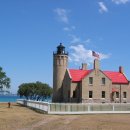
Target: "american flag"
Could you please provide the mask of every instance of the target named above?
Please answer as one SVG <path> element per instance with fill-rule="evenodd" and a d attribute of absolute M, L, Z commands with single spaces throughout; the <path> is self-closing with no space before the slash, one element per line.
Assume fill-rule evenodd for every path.
<path fill-rule="evenodd" d="M 92 56 L 99 58 L 100 58 L 99 55 L 100 54 L 98 54 L 94 51 L 92 51 Z"/>

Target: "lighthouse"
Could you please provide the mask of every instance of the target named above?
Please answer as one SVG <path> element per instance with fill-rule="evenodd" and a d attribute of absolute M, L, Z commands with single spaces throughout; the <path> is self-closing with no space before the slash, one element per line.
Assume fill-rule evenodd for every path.
<path fill-rule="evenodd" d="M 62 98 L 63 92 L 62 87 L 63 81 L 65 74 L 68 64 L 68 54 L 65 50 L 65 48 L 62 44 L 61 42 L 59 46 L 57 46 L 57 51 L 53 53 L 53 93 L 52 102 L 62 102 Z"/>

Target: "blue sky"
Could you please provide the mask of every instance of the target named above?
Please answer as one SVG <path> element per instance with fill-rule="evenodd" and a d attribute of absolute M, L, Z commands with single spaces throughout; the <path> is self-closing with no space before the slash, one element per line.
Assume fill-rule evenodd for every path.
<path fill-rule="evenodd" d="M 52 86 L 52 76 L 53 68 L 52 70 L 53 51 L 55 51 L 58 44 L 61 42 L 63 43 L 69 53 L 69 68 L 78 68 L 82 62 L 86 62 L 89 64 L 89 68 L 92 68 L 93 58 L 91 54 L 92 50 L 96 51 L 101 57 L 101 70 L 107 70 L 118 71 L 118 67 L 121 65 L 124 67 L 125 73 L 130 80 L 130 59 L 129 61 L 130 53 L 129 49 L 130 47 L 130 0 L 0 0 L 0 65 L 11 79 L 11 92 L 16 93 L 19 85 L 22 83 L 39 81 L 47 83 Z"/>

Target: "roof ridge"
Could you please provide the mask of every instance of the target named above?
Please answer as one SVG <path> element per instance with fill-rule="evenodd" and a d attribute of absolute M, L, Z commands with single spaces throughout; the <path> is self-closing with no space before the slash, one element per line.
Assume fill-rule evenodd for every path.
<path fill-rule="evenodd" d="M 85 70 L 79 69 L 67 69 L 70 70 L 74 70 L 79 71 L 77 70 L 82 71 L 90 71 L 95 69 L 89 69 Z"/>
<path fill-rule="evenodd" d="M 121 73 L 119 71 L 115 71 L 107 70 L 103 70 L 103 72 L 118 72 Z"/>

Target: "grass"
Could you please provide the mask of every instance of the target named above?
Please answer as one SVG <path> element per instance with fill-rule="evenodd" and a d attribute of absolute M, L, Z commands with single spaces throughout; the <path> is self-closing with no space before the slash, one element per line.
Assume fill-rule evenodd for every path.
<path fill-rule="evenodd" d="M 6 103 L 0 103 L 0 130 L 130 130 L 130 114 L 101 114 L 81 115 L 49 115 L 37 112 L 28 108 L 15 104 L 11 104 L 11 108 L 8 108 L 8 104 Z"/>

